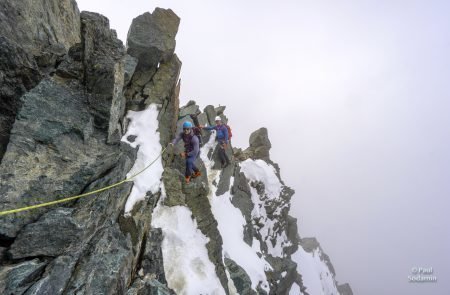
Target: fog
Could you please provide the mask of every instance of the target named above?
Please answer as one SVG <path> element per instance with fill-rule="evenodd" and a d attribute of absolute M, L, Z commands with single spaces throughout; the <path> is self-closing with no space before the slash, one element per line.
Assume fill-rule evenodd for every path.
<path fill-rule="evenodd" d="M 172 8 L 181 18 L 176 51 L 183 63 L 181 101 L 195 100 L 203 107 L 208 104 L 228 106 L 226 112 L 233 130 L 233 146 L 247 147 L 250 133 L 262 126 L 268 127 L 272 145 L 271 158 L 280 164 L 283 180 L 296 191 L 291 214 L 299 218 L 299 229 L 301 237 L 316 236 L 335 266 L 338 282 L 349 282 L 355 294 L 439 294 L 450 293 L 450 254 L 449 180 L 450 172 L 450 5 L 444 1 L 303 1 L 234 0 L 226 1 L 158 1 L 78 0 L 80 10 L 98 11 L 108 17 L 124 43 L 132 18 L 156 7 Z M 413 267 L 432 267 L 438 281 L 434 283 L 409 283 L 408 278 Z"/>

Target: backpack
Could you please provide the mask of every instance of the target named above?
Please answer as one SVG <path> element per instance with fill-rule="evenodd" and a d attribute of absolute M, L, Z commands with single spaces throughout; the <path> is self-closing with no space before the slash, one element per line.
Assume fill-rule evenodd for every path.
<path fill-rule="evenodd" d="M 230 126 L 226 124 L 224 124 L 228 131 L 228 140 L 230 141 L 232 137 L 232 131 Z"/>
<path fill-rule="evenodd" d="M 201 129 L 197 127 L 193 127 L 193 131 L 194 135 L 198 137 L 199 143 L 200 148 L 203 145 L 202 140 L 202 136 Z"/>

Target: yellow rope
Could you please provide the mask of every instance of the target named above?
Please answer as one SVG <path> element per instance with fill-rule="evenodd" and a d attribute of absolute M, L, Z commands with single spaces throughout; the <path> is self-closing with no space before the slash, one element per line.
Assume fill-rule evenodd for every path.
<path fill-rule="evenodd" d="M 43 207 L 49 206 L 81 198 L 90 195 L 104 191 L 120 185 L 131 180 L 143 172 L 155 163 L 161 156 L 165 152 L 166 148 L 164 148 L 157 158 L 148 165 L 143 169 L 137 173 L 126 179 L 108 186 L 103 188 L 98 189 L 90 192 L 78 195 L 57 200 L 49 202 L 24 207 L 10 210 L 0 211 L 0 216 L 11 214 Z"/>

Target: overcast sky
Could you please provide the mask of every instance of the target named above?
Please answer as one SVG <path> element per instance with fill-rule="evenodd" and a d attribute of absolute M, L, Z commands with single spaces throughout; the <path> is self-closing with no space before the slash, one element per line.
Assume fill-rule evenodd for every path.
<path fill-rule="evenodd" d="M 233 128 L 233 146 L 247 147 L 249 134 L 261 126 L 267 127 L 272 144 L 272 159 L 280 164 L 284 181 L 296 190 L 291 213 L 299 219 L 300 236 L 316 236 L 335 266 L 338 282 L 350 282 L 355 294 L 412 295 L 434 294 L 443 295 L 450 291 L 450 228 L 449 206 L 450 184 L 450 6 L 447 1 L 344 0 L 338 1 L 284 1 L 252 0 L 204 1 L 78 0 L 80 9 L 100 12 L 109 18 L 112 26 L 124 42 L 132 18 L 156 7 L 172 8 L 181 18 L 176 51 L 183 63 L 181 101 L 195 100 L 203 107 L 208 104 L 227 105 L 227 115 Z M 411 267 L 433 267 L 438 283 L 408 284 Z"/>

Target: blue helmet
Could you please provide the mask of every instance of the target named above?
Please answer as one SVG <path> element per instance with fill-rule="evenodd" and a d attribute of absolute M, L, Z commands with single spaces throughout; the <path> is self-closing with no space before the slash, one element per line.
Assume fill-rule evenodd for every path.
<path fill-rule="evenodd" d="M 183 124 L 183 128 L 192 128 L 193 126 L 191 122 L 187 121 L 186 120 Z"/>

